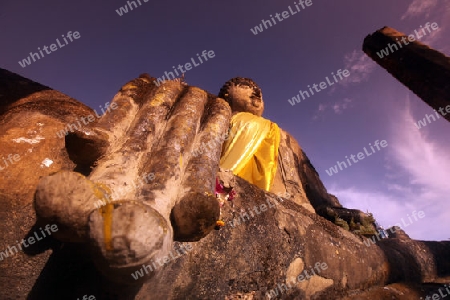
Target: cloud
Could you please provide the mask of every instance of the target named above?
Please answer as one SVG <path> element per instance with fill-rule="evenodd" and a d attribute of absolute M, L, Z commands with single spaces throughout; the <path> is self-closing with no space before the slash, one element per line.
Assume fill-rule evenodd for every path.
<path fill-rule="evenodd" d="M 402 223 L 402 218 L 409 226 L 401 226 L 411 238 L 425 240 L 445 240 L 450 238 L 450 232 L 446 229 L 450 227 L 450 220 L 447 212 L 450 208 L 449 200 L 450 188 L 448 181 L 450 177 L 450 153 L 447 146 L 439 140 L 432 140 L 430 132 L 434 129 L 430 126 L 435 124 L 429 124 L 427 128 L 417 129 L 414 124 L 418 120 L 412 114 L 408 97 L 405 105 L 400 107 L 391 106 L 392 112 L 396 116 L 391 122 L 391 133 L 388 139 L 388 145 L 385 158 L 386 162 L 384 166 L 385 174 L 385 181 L 372 188 L 361 189 L 353 186 L 348 187 L 335 183 L 331 184 L 330 193 L 336 195 L 345 207 L 358 209 L 371 212 L 381 225 L 386 228 L 397 223 Z M 409 223 L 408 218 L 414 210 L 424 212 L 426 217 Z"/>
<path fill-rule="evenodd" d="M 450 233 L 444 232 L 443 228 L 450 228 L 450 221 L 446 215 L 449 208 L 450 185 L 447 183 L 450 176 L 450 155 L 447 145 L 439 139 L 433 139 L 429 131 L 433 130 L 432 125 L 436 126 L 440 124 L 429 124 L 428 128 L 417 129 L 414 124 L 418 118 L 413 117 L 410 107 L 410 102 L 408 97 L 403 110 L 400 110 L 398 117 L 392 125 L 392 133 L 390 147 L 389 146 L 390 161 L 398 168 L 396 173 L 394 168 L 390 173 L 397 175 L 404 173 L 396 182 L 390 181 L 391 184 L 398 183 L 403 189 L 400 194 L 403 195 L 403 203 L 413 203 L 427 213 L 430 219 L 427 219 L 426 226 L 427 230 L 421 228 L 423 232 L 420 238 L 425 239 L 442 239 L 449 238 Z"/>
<path fill-rule="evenodd" d="M 347 53 L 344 57 L 345 70 L 347 68 L 350 72 L 350 76 L 339 82 L 344 86 L 354 83 L 360 83 L 368 80 L 376 65 L 376 63 L 371 59 L 363 52 L 358 50 L 354 50 L 353 52 Z"/>
<path fill-rule="evenodd" d="M 334 185 L 329 190 L 330 193 L 337 196 L 344 207 L 360 209 L 365 212 L 369 212 L 374 214 L 374 216 L 385 228 L 395 224 L 401 217 L 414 210 L 419 209 L 412 203 L 402 203 L 402 200 L 393 195 L 374 190 L 363 190 L 353 187 L 344 188 Z"/>
<path fill-rule="evenodd" d="M 395 196 L 388 192 L 382 192 L 373 190 L 363 190 L 354 187 L 344 188 L 335 186 L 328 190 L 332 194 L 336 195 L 343 206 L 348 208 L 359 209 L 364 212 L 372 213 L 377 222 L 386 229 L 397 224 L 413 239 L 424 240 L 445 240 L 450 237 L 450 233 L 445 229 L 449 227 L 450 223 L 444 212 L 440 213 L 427 207 L 424 202 L 416 201 L 408 201 L 412 198 Z M 414 219 L 412 215 L 414 211 L 418 212 L 422 210 L 426 217 Z"/>
<path fill-rule="evenodd" d="M 347 109 L 352 107 L 352 99 L 348 98 L 344 98 L 343 100 L 336 102 L 333 104 L 319 104 L 319 105 L 312 119 L 315 120 L 322 116 L 328 111 L 332 111 L 336 114 L 341 114 Z"/>
<path fill-rule="evenodd" d="M 437 142 L 432 142 L 427 131 L 432 128 L 433 123 L 429 124 L 428 128 L 417 129 L 414 124 L 422 117 L 414 118 L 411 111 L 409 96 L 406 100 L 406 104 L 396 123 L 392 125 L 393 140 L 395 141 L 391 148 L 393 157 L 403 168 L 413 175 L 411 184 L 425 185 L 431 189 L 449 193 L 450 195 L 450 187 L 448 184 L 448 178 L 450 178 L 450 154 L 446 148 L 445 150 L 443 145 Z M 431 111 L 428 113 L 435 113 Z"/>
<path fill-rule="evenodd" d="M 421 41 L 443 52 L 449 53 L 450 51 L 447 40 L 448 35 L 448 29 L 450 26 L 450 1 L 422 0 L 414 0 L 409 6 L 406 12 L 402 15 L 401 19 L 422 18 L 424 22 L 422 26 L 427 22 L 431 23 L 436 22 L 440 29 L 427 34 Z"/>
<path fill-rule="evenodd" d="M 344 101 L 338 102 L 337 102 L 333 105 L 333 109 L 336 114 L 342 114 L 342 112 L 348 108 L 352 102 L 352 100 L 348 98 L 346 98 L 342 100 Z"/>
<path fill-rule="evenodd" d="M 409 6 L 406 12 L 402 15 L 401 20 L 414 17 L 425 15 L 426 18 L 428 18 L 432 10 L 438 3 L 438 1 L 434 0 L 414 0 Z"/>
<path fill-rule="evenodd" d="M 318 111 L 321 112 L 326 110 L 327 107 L 328 106 L 324 104 L 320 104 L 318 108 Z"/>

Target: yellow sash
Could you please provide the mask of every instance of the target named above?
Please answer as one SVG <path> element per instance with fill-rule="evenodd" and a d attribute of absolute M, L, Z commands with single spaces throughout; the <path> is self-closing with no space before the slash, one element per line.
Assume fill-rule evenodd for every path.
<path fill-rule="evenodd" d="M 277 124 L 258 116 L 244 112 L 233 115 L 231 122 L 231 126 L 229 134 L 229 138 L 225 141 L 220 162 L 220 167 L 224 169 L 230 169 L 234 174 L 263 189 L 269 191 L 274 179 L 277 167 L 278 149 L 280 141 L 280 130 Z"/>

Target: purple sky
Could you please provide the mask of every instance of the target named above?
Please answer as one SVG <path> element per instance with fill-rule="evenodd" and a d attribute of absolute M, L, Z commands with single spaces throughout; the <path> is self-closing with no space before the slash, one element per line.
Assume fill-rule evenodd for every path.
<path fill-rule="evenodd" d="M 450 55 L 450 2 L 432 0 L 326 1 L 312 0 L 312 5 L 297 12 L 293 1 L 260 1 L 256 4 L 248 1 L 140 1 L 142 5 L 120 16 L 115 11 L 128 3 L 124 0 L 96 1 L 67 1 L 45 0 L 39 1 L 3 0 L 0 4 L 0 66 L 65 93 L 94 108 L 109 101 L 124 83 L 145 72 L 159 78 L 166 71 L 173 71 L 172 66 L 189 62 L 204 50 L 214 50 L 215 57 L 185 73 L 187 83 L 217 94 L 224 81 L 236 76 L 251 77 L 261 86 L 266 106 L 265 117 L 277 123 L 296 138 L 312 162 L 329 192 L 335 194 L 345 207 L 371 211 L 384 228 L 404 221 L 408 226 L 402 226 L 412 238 L 428 240 L 445 240 L 449 238 L 450 152 L 449 123 L 440 118 L 420 130 L 413 124 L 434 111 L 385 71 L 370 60 L 361 50 L 364 37 L 386 25 L 408 34 L 430 22 L 436 22 L 440 28 L 420 40 Z M 338 70 L 349 69 L 350 76 L 293 106 L 287 101 L 311 84 L 319 84 Z M 49 46 L 69 31 L 78 31 L 81 37 L 23 68 L 17 63 L 45 45 Z M 362 152 L 377 140 L 387 140 L 388 146 L 330 177 L 326 171 L 348 156 Z M 250 29 L 282 11 L 288 11 L 288 18 L 254 36 Z M 425 212 L 425 217 L 409 224 L 408 217 L 414 210 Z M 297 13 L 290 15 L 289 6 Z"/>

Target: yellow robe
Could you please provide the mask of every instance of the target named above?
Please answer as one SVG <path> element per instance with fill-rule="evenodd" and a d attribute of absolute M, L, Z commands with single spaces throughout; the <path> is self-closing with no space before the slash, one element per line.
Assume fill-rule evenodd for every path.
<path fill-rule="evenodd" d="M 246 112 L 242 112 L 232 116 L 229 137 L 224 144 L 220 164 L 221 168 L 231 170 L 234 174 L 263 189 L 269 191 L 274 179 L 277 167 L 278 149 L 280 141 L 280 129 L 276 124 L 268 120 Z"/>

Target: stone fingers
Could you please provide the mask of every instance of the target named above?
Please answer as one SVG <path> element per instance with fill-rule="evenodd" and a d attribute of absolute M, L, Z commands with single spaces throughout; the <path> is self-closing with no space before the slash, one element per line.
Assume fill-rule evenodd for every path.
<path fill-rule="evenodd" d="M 202 125 L 201 131 L 198 135 L 193 145 L 192 149 L 183 179 L 183 186 L 188 187 L 192 190 L 201 191 L 207 190 L 212 192 L 214 189 L 215 177 L 219 167 L 219 163 L 222 150 L 222 145 L 228 132 L 231 116 L 231 110 L 228 104 L 222 98 L 216 98 L 209 101 L 205 114 L 205 119 Z M 205 180 L 207 178 L 212 180 Z"/>
<path fill-rule="evenodd" d="M 110 105 L 108 101 L 104 107 L 94 109 L 95 114 L 83 117 L 78 122 L 79 127 L 74 124 L 70 124 L 69 129 L 75 128 L 76 130 L 70 130 L 65 139 L 66 148 L 72 161 L 78 165 L 87 168 L 91 166 L 100 158 L 104 156 L 111 150 L 111 146 L 117 144 L 117 141 L 125 137 L 125 134 L 132 125 L 135 116 L 144 101 L 146 95 L 156 88 L 147 78 L 139 78 L 131 81 L 124 85 L 121 89 L 115 96 Z"/>
<path fill-rule="evenodd" d="M 54 236 L 63 241 L 76 242 L 82 242 L 87 240 L 88 232 L 87 220 L 89 215 L 97 206 L 102 205 L 103 194 L 107 192 L 107 187 L 95 184 L 84 176 L 78 173 L 66 171 L 61 171 L 51 175 L 43 177 L 39 182 L 36 189 L 34 206 L 37 214 L 40 220 L 48 223 L 55 222 L 60 229 Z"/>
<path fill-rule="evenodd" d="M 141 191 L 139 197 L 158 211 L 168 220 L 171 210 L 177 199 L 181 187 L 182 177 L 193 142 L 196 136 L 208 97 L 206 92 L 198 88 L 188 86 L 187 90 L 173 109 L 166 126 L 164 134 L 159 140 L 158 144 L 151 153 L 148 158 L 148 163 L 143 164 L 144 172 L 155 172 L 155 179 L 150 183 L 144 186 Z"/>
<path fill-rule="evenodd" d="M 123 141 L 119 141 L 111 146 L 110 154 L 100 161 L 90 177 L 91 180 L 98 181 L 110 186 L 112 193 L 112 198 L 115 200 L 126 198 L 135 200 L 137 189 L 145 168 L 149 154 L 148 153 L 153 150 L 164 130 L 166 125 L 166 118 L 176 101 L 182 93 L 184 88 L 181 84 L 174 82 L 168 82 L 162 85 L 155 91 L 149 93 L 145 98 L 145 104 L 134 117 L 134 119 L 127 132 L 126 137 Z"/>
<path fill-rule="evenodd" d="M 78 165 L 91 166 L 100 156 L 104 157 L 98 162 L 100 166 L 98 174 L 105 175 L 96 177 L 91 175 L 95 180 L 108 182 L 107 178 L 114 178 L 115 169 L 123 169 L 128 158 L 120 157 L 114 161 L 115 156 L 121 156 L 113 152 L 120 147 L 125 134 L 124 130 L 132 125 L 134 117 L 145 97 L 154 89 L 151 84 L 139 79 L 137 79 L 124 86 L 112 101 L 122 108 L 109 111 L 96 123 L 87 124 L 86 121 L 92 122 L 97 119 L 92 115 L 83 117 L 76 130 L 66 137 L 66 147 L 70 156 Z M 50 220 L 54 219 L 63 229 L 58 232 L 58 236 L 62 240 L 85 242 L 88 236 L 87 225 L 89 214 L 97 208 L 103 206 L 109 202 L 111 192 L 106 184 L 96 183 L 80 174 L 73 172 L 59 172 L 53 175 L 42 178 L 38 185 L 35 200 L 36 213 L 40 219 Z M 74 124 L 70 124 L 69 128 L 72 129 Z M 89 126 L 81 126 L 81 122 Z M 117 168 L 108 168 L 112 166 L 117 166 Z M 109 173 L 104 171 L 108 169 Z"/>
<path fill-rule="evenodd" d="M 158 149 L 159 142 L 165 131 L 168 115 L 184 91 L 184 86 L 176 82 L 167 82 L 145 96 L 145 102 L 135 117 L 126 135 L 127 139 L 114 145 L 110 154 L 100 161 L 90 177 L 93 181 L 102 183 L 110 188 L 112 201 L 90 215 L 89 222 L 92 254 L 100 270 L 111 279 L 125 283 L 131 280 L 130 274 L 143 264 L 153 259 L 162 258 L 172 247 L 173 234 L 168 218 L 164 218 L 160 211 L 144 203 L 144 199 L 136 197 L 141 184 L 139 180 L 142 176 L 148 161 L 148 153 Z"/>
<path fill-rule="evenodd" d="M 218 170 L 223 141 L 224 141 L 228 131 L 231 114 L 231 110 L 228 104 L 223 100 L 219 98 L 211 98 L 208 104 L 205 114 L 205 119 L 202 125 L 202 129 L 193 144 L 191 154 L 184 173 L 178 200 L 171 213 L 171 221 L 174 228 L 174 236 L 177 241 L 195 241 L 200 239 L 207 235 L 214 227 L 219 217 L 220 209 L 214 194 L 215 177 Z"/>
<path fill-rule="evenodd" d="M 137 78 L 125 84 L 115 96 L 110 105 L 106 107 L 106 111 L 104 115 L 102 115 L 96 126 L 99 130 L 103 130 L 108 132 L 111 138 L 111 142 L 123 138 L 132 125 L 136 114 L 148 98 L 148 95 L 157 88 L 152 84 L 151 84 L 147 78 Z"/>

